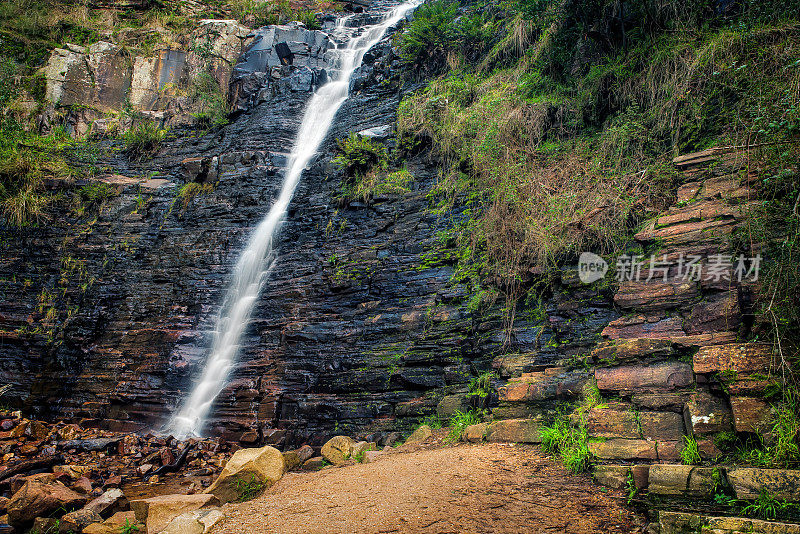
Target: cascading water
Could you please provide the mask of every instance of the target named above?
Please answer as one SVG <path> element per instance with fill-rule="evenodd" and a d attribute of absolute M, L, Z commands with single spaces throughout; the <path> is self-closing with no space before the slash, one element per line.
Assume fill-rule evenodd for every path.
<path fill-rule="evenodd" d="M 389 11 L 380 23 L 366 28 L 362 34 L 349 40 L 345 48 L 340 49 L 340 68 L 330 81 L 313 94 L 305 110 L 288 162 L 287 169 L 279 196 L 254 232 L 238 261 L 217 322 L 211 354 L 201 375 L 192 392 L 181 409 L 172 419 L 167 430 L 177 437 L 200 435 L 213 402 L 225 386 L 239 348 L 240 339 L 247 325 L 254 305 L 275 258 L 273 244 L 303 171 L 317 151 L 327 134 L 337 112 L 348 96 L 351 75 L 361 64 L 364 54 L 382 39 L 387 30 L 418 5 L 419 0 L 412 0 Z M 344 26 L 346 17 L 338 20 L 335 32 L 341 35 L 347 30 Z"/>

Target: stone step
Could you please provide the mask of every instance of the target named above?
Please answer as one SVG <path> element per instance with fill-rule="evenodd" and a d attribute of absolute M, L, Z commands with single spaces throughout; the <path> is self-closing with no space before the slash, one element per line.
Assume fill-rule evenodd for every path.
<path fill-rule="evenodd" d="M 462 439 L 471 442 L 479 442 L 484 441 L 493 442 L 526 443 L 532 444 L 541 443 L 540 432 L 539 434 L 540 421 L 537 419 L 508 419 L 468 426 L 462 434 Z"/>
<path fill-rule="evenodd" d="M 659 534 L 678 534 L 702 532 L 709 534 L 740 534 L 744 533 L 767 534 L 800 534 L 800 525 L 793 523 L 775 522 L 739 517 L 714 517 L 685 512 L 658 511 L 658 522 L 652 525 L 658 529 L 650 531 Z"/>

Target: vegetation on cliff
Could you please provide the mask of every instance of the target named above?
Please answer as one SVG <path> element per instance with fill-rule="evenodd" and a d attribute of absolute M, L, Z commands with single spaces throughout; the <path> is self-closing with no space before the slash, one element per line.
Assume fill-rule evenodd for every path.
<path fill-rule="evenodd" d="M 748 224 L 731 246 L 733 254 L 763 255 L 764 261 L 755 301 L 747 312 L 754 322 L 745 339 L 774 342 L 778 354 L 774 369 L 785 383 L 797 383 L 800 358 L 800 308 L 796 300 L 800 292 L 800 176 L 797 165 L 800 146 L 800 5 L 795 1 L 696 2 L 591 0 L 515 0 L 461 4 L 440 0 L 421 7 L 398 43 L 410 80 L 433 75 L 433 80 L 401 103 L 398 126 L 401 147 L 408 155 L 428 147 L 442 160 L 441 175 L 432 198 L 433 207 L 450 229 L 440 233 L 441 248 L 456 245 L 454 281 L 468 286 L 475 298 L 498 290 L 505 295 L 509 329 L 522 303 L 537 301 L 561 266 L 575 262 L 581 251 L 593 251 L 609 259 L 636 246 L 633 237 L 652 217 L 674 203 L 679 181 L 671 159 L 679 155 L 714 148 L 743 150 L 749 163 L 741 179 L 756 173 L 757 207 L 747 214 Z M 797 449 L 800 421 L 795 394 L 776 391 L 770 399 L 780 414 L 774 431 L 783 445 L 754 446 L 770 457 L 762 465 L 794 465 L 800 458 Z M 583 462 L 585 439 L 569 435 L 561 419 L 547 432 L 547 448 Z"/>

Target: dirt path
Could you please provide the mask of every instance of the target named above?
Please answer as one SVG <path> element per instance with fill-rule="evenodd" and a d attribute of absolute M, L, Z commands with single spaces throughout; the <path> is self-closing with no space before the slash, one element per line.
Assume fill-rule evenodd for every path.
<path fill-rule="evenodd" d="M 641 532 L 635 514 L 626 508 L 621 494 L 603 490 L 584 476 L 572 475 L 533 447 L 502 444 L 462 445 L 452 447 L 391 453 L 370 464 L 360 464 L 308 473 L 288 473 L 281 481 L 256 500 L 225 506 L 226 519 L 213 530 L 214 534 L 297 533 L 526 533 L 608 534 Z"/>

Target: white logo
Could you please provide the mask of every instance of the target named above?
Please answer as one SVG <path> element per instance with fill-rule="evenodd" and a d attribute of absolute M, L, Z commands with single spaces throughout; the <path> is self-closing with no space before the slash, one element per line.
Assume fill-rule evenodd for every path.
<path fill-rule="evenodd" d="M 603 258 L 593 253 L 587 252 L 582 252 L 579 258 L 578 268 L 580 281 L 585 284 L 590 284 L 603 278 L 606 274 L 608 270 L 608 264 Z"/>

